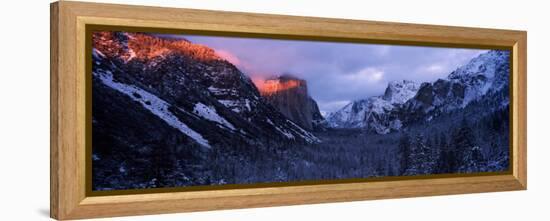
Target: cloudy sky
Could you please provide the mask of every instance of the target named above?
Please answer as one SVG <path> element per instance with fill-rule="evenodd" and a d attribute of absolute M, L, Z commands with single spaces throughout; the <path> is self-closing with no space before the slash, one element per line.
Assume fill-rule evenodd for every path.
<path fill-rule="evenodd" d="M 289 73 L 307 81 L 309 92 L 318 103 L 321 110 L 327 112 L 335 111 L 351 101 L 377 95 L 383 94 L 388 82 L 405 79 L 420 82 L 433 81 L 439 78 L 445 78 L 450 72 L 486 50 L 442 48 L 428 47 L 382 45 L 371 44 L 322 42 L 289 40 L 260 39 L 227 37 L 181 36 L 195 43 L 206 45 L 216 50 L 218 54 L 225 58 L 254 79 L 267 78 L 285 73 Z"/>

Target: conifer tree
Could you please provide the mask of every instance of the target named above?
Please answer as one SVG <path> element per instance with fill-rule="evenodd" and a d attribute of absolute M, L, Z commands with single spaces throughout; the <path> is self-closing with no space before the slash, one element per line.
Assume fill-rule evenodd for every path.
<path fill-rule="evenodd" d="M 409 159 L 410 160 L 411 149 L 411 145 L 410 138 L 408 134 L 403 134 L 401 138 L 400 139 L 398 147 L 399 165 L 399 173 L 400 175 L 404 175 L 410 165 Z"/>
<path fill-rule="evenodd" d="M 427 174 L 431 173 L 432 168 L 433 164 L 431 157 L 431 152 L 430 148 L 426 145 L 426 141 L 423 135 L 418 134 L 412 143 L 411 147 L 411 153 L 409 156 L 409 161 L 410 165 L 405 173 L 408 175 Z"/>
<path fill-rule="evenodd" d="M 461 125 L 455 132 L 453 135 L 453 140 L 452 145 L 454 146 L 456 153 L 456 158 L 459 172 L 474 172 L 482 170 L 484 166 L 485 162 L 483 155 L 482 156 L 481 150 L 476 141 L 476 138 L 472 130 L 469 126 L 467 121 L 463 118 Z"/>

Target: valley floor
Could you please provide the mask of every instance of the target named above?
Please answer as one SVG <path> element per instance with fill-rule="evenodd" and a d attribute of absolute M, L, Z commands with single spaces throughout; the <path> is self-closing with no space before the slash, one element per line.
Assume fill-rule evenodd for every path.
<path fill-rule="evenodd" d="M 400 133 L 393 133 L 382 135 L 367 133 L 358 129 L 329 129 L 322 132 L 316 132 L 315 135 L 323 141 L 319 144 L 309 145 L 289 145 L 260 148 L 213 148 L 208 152 L 202 153 L 200 159 L 169 158 L 154 162 L 150 165 L 157 170 L 147 172 L 137 164 L 132 164 L 132 168 L 116 166 L 110 166 L 118 169 L 118 175 L 108 177 L 94 176 L 94 190 L 126 189 L 212 185 L 311 181 L 408 175 L 431 174 L 442 173 L 437 170 L 440 163 L 437 159 L 440 153 L 432 150 L 437 148 L 422 149 L 425 143 L 415 143 L 415 138 L 410 138 L 412 147 L 408 154 L 407 168 L 403 168 L 403 150 L 399 148 L 404 135 Z M 468 170 L 459 171 L 459 166 L 453 172 L 470 172 L 499 171 L 503 170 L 503 166 L 488 168 L 489 164 L 499 164 L 494 161 L 485 161 L 484 166 L 467 167 Z M 502 160 L 507 160 L 507 156 L 501 156 Z M 128 165 L 129 161 L 123 162 Z M 424 150 L 429 152 L 420 152 Z"/>

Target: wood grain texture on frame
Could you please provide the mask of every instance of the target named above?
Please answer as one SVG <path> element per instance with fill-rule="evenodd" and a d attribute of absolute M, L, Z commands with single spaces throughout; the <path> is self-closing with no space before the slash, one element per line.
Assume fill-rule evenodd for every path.
<path fill-rule="evenodd" d="M 526 130 L 526 94 L 527 78 L 526 74 L 527 38 L 525 31 L 504 30 L 424 25 L 290 16 L 151 7 L 70 2 L 63 1 L 51 4 L 51 112 L 50 168 L 51 172 L 51 217 L 59 219 L 69 219 L 224 209 L 330 202 L 409 197 L 499 191 L 522 190 L 527 188 L 526 147 L 527 143 Z M 512 50 L 512 107 L 511 122 L 512 174 L 504 175 L 465 177 L 435 178 L 412 180 L 370 182 L 235 189 L 111 196 L 86 196 L 85 167 L 86 122 L 85 29 L 87 24 L 174 29 L 235 33 L 245 33 L 258 36 L 351 41 L 362 41 L 387 43 L 396 42 L 402 44 L 436 46 L 492 48 L 508 48 Z"/>

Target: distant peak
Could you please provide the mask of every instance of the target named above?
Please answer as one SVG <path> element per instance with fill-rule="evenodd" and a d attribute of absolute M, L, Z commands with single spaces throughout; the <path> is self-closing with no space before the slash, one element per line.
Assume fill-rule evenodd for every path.
<path fill-rule="evenodd" d="M 417 84 L 413 81 L 409 80 L 393 80 L 395 81 L 391 81 L 388 83 L 388 87 L 393 86 L 402 86 L 413 85 Z"/>
<path fill-rule="evenodd" d="M 494 68 L 500 65 L 509 62 L 510 55 L 508 50 L 490 50 L 490 51 L 483 53 L 472 59 L 467 63 L 459 67 L 450 74 L 449 73 L 448 79 L 459 79 L 465 77 L 470 77 L 475 76 L 482 75 L 488 78 L 493 78 L 497 70 Z"/>
<path fill-rule="evenodd" d="M 414 96 L 419 89 L 420 85 L 418 83 L 408 80 L 402 80 L 398 81 L 391 81 L 388 85 L 382 98 L 387 101 L 389 101 L 394 104 L 401 104 L 405 102 Z"/>

